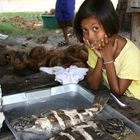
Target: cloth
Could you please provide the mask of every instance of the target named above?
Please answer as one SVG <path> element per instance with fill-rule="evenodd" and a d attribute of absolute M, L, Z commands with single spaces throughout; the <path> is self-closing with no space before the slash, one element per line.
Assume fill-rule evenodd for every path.
<path fill-rule="evenodd" d="M 1 129 L 4 119 L 5 121 L 5 117 L 3 113 L 4 112 L 0 112 L 0 127 Z"/>
<path fill-rule="evenodd" d="M 3 112 L 0 112 L 0 129 L 2 126 L 3 122 L 5 119 L 4 113 Z M 1 84 L 0 86 L 0 111 L 1 111 L 2 105 L 2 95 Z"/>
<path fill-rule="evenodd" d="M 84 79 L 84 77 L 86 74 L 88 70 L 88 68 L 79 68 L 76 66 L 70 66 L 70 67 L 65 69 L 65 68 L 58 66 L 54 67 L 40 67 L 40 71 L 46 72 L 46 73 L 50 74 L 54 74 L 55 76 L 55 80 L 61 83 L 62 84 L 78 83 L 80 81 Z"/>
<path fill-rule="evenodd" d="M 75 0 L 58 0 L 56 1 L 55 10 L 55 16 L 57 20 L 64 21 L 69 21 L 73 20 L 74 16 L 75 2 Z"/>
<path fill-rule="evenodd" d="M 5 40 L 7 37 L 8 39 L 8 35 L 0 34 L 0 38 L 1 40 Z"/>
<path fill-rule="evenodd" d="M 130 40 L 126 38 L 127 42 L 123 49 L 117 58 L 116 58 L 114 63 L 116 71 L 118 77 L 122 79 L 128 79 L 132 80 L 132 82 L 128 88 L 128 89 L 125 94 L 128 96 L 134 97 L 140 100 L 140 51 Z M 87 62 L 90 67 L 94 68 L 96 64 L 97 60 L 97 58 L 94 52 L 89 48 L 88 49 L 88 60 Z M 103 77 L 104 83 L 109 89 L 108 79 L 107 81 L 106 72 L 104 68 L 103 69 Z"/>

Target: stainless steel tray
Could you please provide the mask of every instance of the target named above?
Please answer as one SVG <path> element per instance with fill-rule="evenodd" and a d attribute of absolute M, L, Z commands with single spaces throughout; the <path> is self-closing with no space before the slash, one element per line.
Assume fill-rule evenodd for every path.
<path fill-rule="evenodd" d="M 35 140 L 35 139 L 39 140 L 41 139 L 42 140 L 46 138 L 43 136 L 30 134 L 28 133 L 20 133 L 16 131 L 15 130 L 10 124 L 11 121 L 22 116 L 28 116 L 33 114 L 37 115 L 41 113 L 50 111 L 51 110 L 63 109 L 76 108 L 85 107 L 89 107 L 91 106 L 94 99 L 94 94 L 77 84 L 67 84 L 69 85 L 64 85 L 50 88 L 46 89 L 32 91 L 13 95 L 5 96 L 3 98 L 3 111 L 5 112 L 6 118 L 6 123 L 10 129 L 13 133 L 17 140 L 21 140 L 22 139 L 26 140 L 31 139 Z M 122 119 L 127 125 L 127 126 L 131 128 L 135 133 L 140 134 L 140 127 L 135 124 L 109 106 L 105 105 L 104 110 L 97 117 L 97 119 L 106 119 L 115 117 L 118 118 Z"/>
<path fill-rule="evenodd" d="M 73 108 L 86 107 L 90 106 L 94 99 L 94 94 L 85 89 L 79 85 L 77 84 L 69 84 L 67 85 L 57 86 L 55 87 L 39 90 L 30 91 L 12 95 L 6 96 L 3 97 L 3 110 L 7 115 L 10 120 L 17 118 L 21 116 L 27 116 L 33 114 L 39 114 L 45 111 L 46 112 L 54 109 L 56 110 L 62 108 Z M 10 115 L 7 114 L 11 113 L 10 114 Z M 11 114 L 12 112 L 12 116 Z"/>
<path fill-rule="evenodd" d="M 94 99 L 94 95 L 90 92 L 81 87 L 80 85 L 76 84 L 67 84 L 69 85 L 64 85 L 50 88 L 21 93 L 13 95 L 5 96 L 3 98 L 3 111 L 5 112 L 6 118 L 6 123 L 10 129 L 13 133 L 17 140 L 18 139 L 42 139 L 40 140 L 45 139 L 44 136 L 38 136 L 33 134 L 27 133 L 22 133 L 15 131 L 15 130 L 10 124 L 10 122 L 14 119 L 18 118 L 22 116 L 29 116 L 33 114 L 37 115 L 41 113 L 50 111 L 51 110 L 74 108 L 87 107 L 91 106 L 92 103 Z"/>

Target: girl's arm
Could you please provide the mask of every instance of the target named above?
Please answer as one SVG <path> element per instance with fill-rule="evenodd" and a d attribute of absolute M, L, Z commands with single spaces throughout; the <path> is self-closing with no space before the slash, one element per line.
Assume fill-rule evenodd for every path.
<path fill-rule="evenodd" d="M 89 41 L 83 38 L 83 39 L 85 43 L 88 47 L 92 48 L 92 49 L 96 55 L 98 57 L 97 62 L 95 66 L 95 68 L 92 68 L 90 67 L 86 77 L 88 83 L 91 89 L 96 90 L 99 88 L 101 82 L 102 76 L 102 72 L 103 60 L 99 51 L 100 50 L 96 50 L 95 48 L 96 47 L 91 44 L 90 43 Z"/>
<path fill-rule="evenodd" d="M 87 76 L 87 81 L 91 89 L 96 90 L 97 90 L 101 82 L 102 74 L 102 68 L 103 62 L 101 58 L 98 58 L 96 65 L 94 69 L 93 68 L 89 68 L 89 70 Z"/>
<path fill-rule="evenodd" d="M 117 77 L 115 68 L 114 63 L 107 63 L 109 64 L 105 64 L 105 67 L 108 81 L 110 89 L 115 95 L 119 96 L 123 95 L 128 88 L 132 81 L 132 80 L 125 79 L 121 79 Z"/>
<path fill-rule="evenodd" d="M 123 79 L 118 78 L 117 74 L 116 73 L 115 66 L 113 60 L 115 58 L 114 56 L 118 46 L 118 39 L 115 39 L 114 45 L 112 47 L 111 42 L 109 45 L 109 41 L 107 37 L 105 37 L 104 42 L 100 45 L 103 46 L 102 50 L 100 52 L 102 56 L 104 64 L 105 70 L 106 68 L 106 73 L 110 89 L 115 95 L 119 96 L 123 95 L 128 88 L 132 81 L 133 80 Z"/>

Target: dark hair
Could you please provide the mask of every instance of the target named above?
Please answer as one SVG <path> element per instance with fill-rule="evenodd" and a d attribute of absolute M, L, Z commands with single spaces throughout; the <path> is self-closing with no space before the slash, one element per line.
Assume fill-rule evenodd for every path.
<path fill-rule="evenodd" d="M 81 27 L 81 21 L 86 18 L 94 16 L 98 17 L 97 18 L 101 23 L 104 29 L 106 34 L 110 37 L 113 35 L 118 33 L 119 29 L 119 20 L 113 5 L 111 1 L 109 0 L 85 0 L 80 7 L 75 17 L 74 24 L 74 28 L 76 35 L 80 42 L 83 42 L 83 33 Z"/>

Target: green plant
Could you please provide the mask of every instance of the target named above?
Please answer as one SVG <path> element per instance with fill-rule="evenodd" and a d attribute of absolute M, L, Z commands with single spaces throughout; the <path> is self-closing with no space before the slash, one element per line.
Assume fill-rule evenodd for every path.
<path fill-rule="evenodd" d="M 34 34 L 36 32 L 42 32 L 44 29 L 43 30 L 42 25 L 38 26 L 39 27 L 34 27 L 36 23 L 40 23 L 42 22 L 41 15 L 43 13 L 39 12 L 18 12 L 12 13 L 14 12 L 9 13 L 9 12 L 7 13 L 0 13 L 0 32 L 5 34 L 12 35 L 21 35 Z"/>
<path fill-rule="evenodd" d="M 29 31 L 18 29 L 14 27 L 8 23 L 3 23 L 5 24 L 0 24 L 0 32 L 7 34 L 20 35 L 24 35 L 28 33 L 29 33 Z"/>

